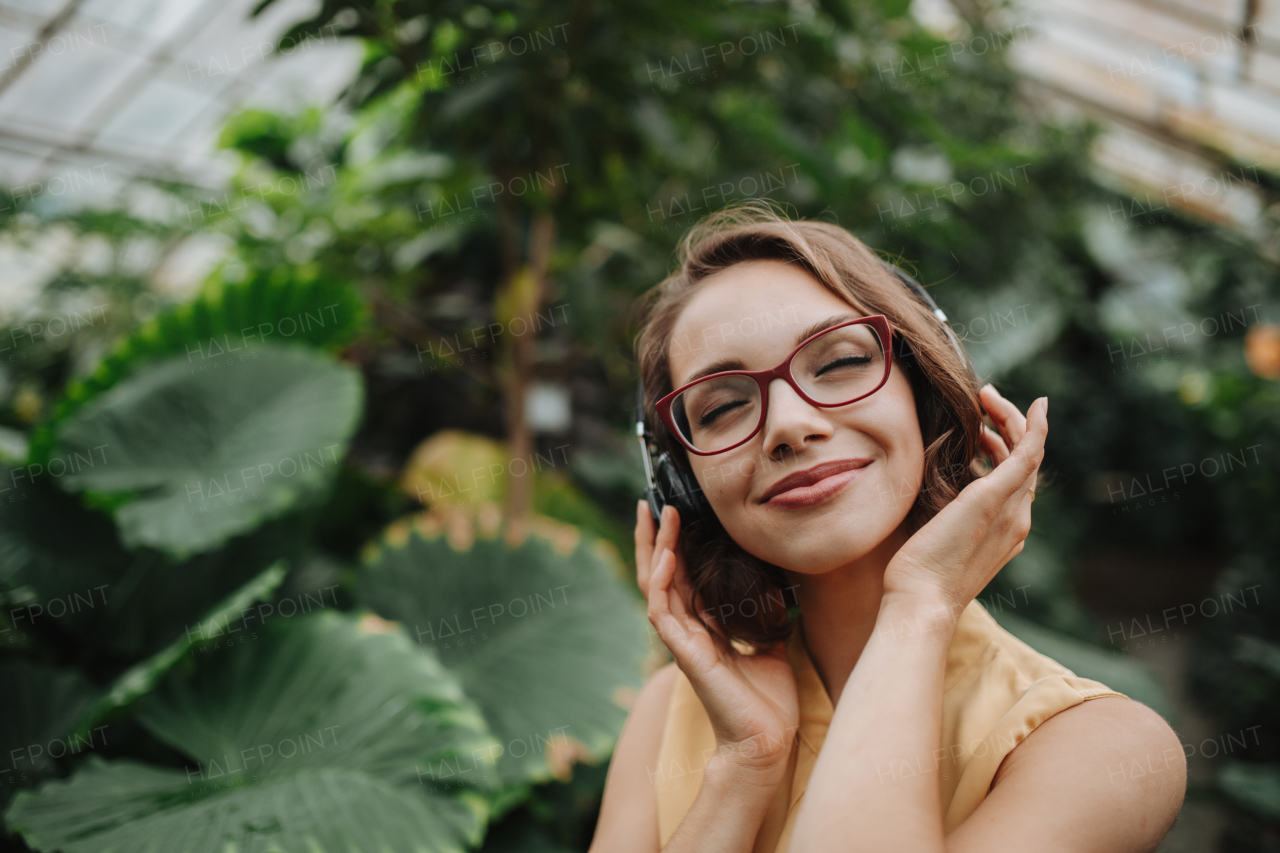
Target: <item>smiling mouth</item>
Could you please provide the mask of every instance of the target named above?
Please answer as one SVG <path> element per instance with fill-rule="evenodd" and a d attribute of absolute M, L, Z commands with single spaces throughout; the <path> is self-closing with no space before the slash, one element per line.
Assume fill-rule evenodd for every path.
<path fill-rule="evenodd" d="M 810 469 L 787 476 L 770 488 L 760 502 L 765 505 L 789 508 L 812 506 L 826 501 L 832 498 L 858 477 L 860 472 L 872 462 L 868 459 L 849 459 L 817 465 Z"/>

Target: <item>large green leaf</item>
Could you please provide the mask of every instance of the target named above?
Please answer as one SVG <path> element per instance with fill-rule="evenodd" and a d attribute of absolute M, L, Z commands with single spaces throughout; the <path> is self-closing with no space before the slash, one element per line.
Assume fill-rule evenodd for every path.
<path fill-rule="evenodd" d="M 114 515 L 127 544 L 155 546 L 179 557 L 206 550 L 285 512 L 330 481 L 356 425 L 363 397 L 359 375 L 319 353 L 263 345 L 243 364 L 198 371 L 183 357 L 148 367 L 84 407 L 59 433 L 59 446 L 72 453 L 94 449 L 102 457 L 65 475 L 62 482 L 66 487 L 118 496 Z"/>
<path fill-rule="evenodd" d="M 584 539 L 573 528 L 543 520 L 521 544 L 512 546 L 499 534 L 500 523 L 495 514 L 481 513 L 478 532 L 467 514 L 453 515 L 449 538 L 439 517 L 419 516 L 413 525 L 399 521 L 366 556 L 357 587 L 360 600 L 381 614 L 404 624 L 410 633 L 459 677 L 468 696 L 477 701 L 504 748 L 498 766 L 504 782 L 517 783 L 565 776 L 574 756 L 596 761 L 611 750 L 625 717 L 625 696 L 641 683 L 641 665 L 648 648 L 645 621 L 635 602 L 618 581 L 617 557 L 598 540 Z"/>
<path fill-rule="evenodd" d="M 75 853 L 269 853 L 382 853 L 386 851 L 460 851 L 478 842 L 485 817 L 483 801 L 474 791 L 448 784 L 454 780 L 483 782 L 485 762 L 498 748 L 454 678 L 433 658 L 375 617 L 357 618 L 329 612 L 271 622 L 248 639 L 187 670 L 175 669 L 160 690 L 138 703 L 139 720 L 157 737 L 191 757 L 194 766 L 184 770 L 148 766 L 129 761 L 90 762 L 73 777 L 18 796 L 6 818 L 33 849 Z"/>
<path fill-rule="evenodd" d="M 276 563 L 222 601 L 189 630 L 185 630 L 169 645 L 131 667 L 115 679 L 110 687 L 85 714 L 76 728 L 77 733 L 85 733 L 106 714 L 127 705 L 154 688 L 169 670 L 197 645 L 216 639 L 229 629 L 232 619 L 243 615 L 253 603 L 271 594 L 284 580 L 286 571 L 282 563 Z"/>
<path fill-rule="evenodd" d="M 293 517 L 265 524 L 247 535 L 234 538 L 222 547 L 176 562 L 149 548 L 134 552 L 126 571 L 103 591 L 96 607 L 81 609 L 76 623 L 63 622 L 82 642 L 82 652 L 93 667 L 114 674 L 165 648 L 193 630 L 216 606 L 257 577 L 277 560 L 290 560 L 298 553 L 299 525 Z"/>
<path fill-rule="evenodd" d="M 130 556 L 121 547 L 110 517 L 84 507 L 77 498 L 54 487 L 54 479 L 38 463 L 2 472 L 17 493 L 17 500 L 0 499 L 0 587 L 5 589 L 12 604 L 26 604 L 32 608 L 23 615 L 32 619 L 43 617 L 59 618 L 69 624 L 81 622 L 94 603 L 100 603 L 102 585 L 112 583 L 124 570 Z M 51 612 L 50 604 L 56 600 L 62 600 Z"/>
<path fill-rule="evenodd" d="M 34 430 L 30 443 L 30 461 L 42 464 L 51 462 L 58 428 L 85 404 L 127 378 L 141 366 L 179 354 L 193 366 L 226 366 L 240 362 L 250 348 L 263 343 L 297 344 L 332 349 L 348 341 L 362 328 L 366 313 L 363 303 L 349 284 L 318 273 L 315 269 L 282 268 L 260 273 L 241 283 L 212 282 L 194 301 L 162 313 L 119 342 L 89 377 L 71 382 L 47 419 Z"/>
<path fill-rule="evenodd" d="M 150 549 L 131 553 L 121 547 L 111 516 L 84 507 L 80 499 L 55 487 L 53 478 L 38 476 L 23 489 L 21 501 L 0 502 L 0 599 L 8 628 L 0 636 L 9 649 L 59 635 L 80 644 L 77 663 L 103 680 L 185 638 L 218 603 L 251 584 L 270 564 L 295 552 L 298 536 L 292 518 L 257 528 L 251 535 L 238 537 L 220 548 L 177 563 Z M 314 587 L 298 589 L 298 595 L 320 596 L 321 591 Z"/>
<path fill-rule="evenodd" d="M 94 699 L 95 689 L 75 670 L 57 670 L 21 659 L 0 663 L 0 757 L 0 806 L 7 803 L 18 787 L 27 787 L 52 770 L 56 760 L 103 744 L 104 733 L 89 731 L 82 737 L 68 737 L 77 719 Z"/>

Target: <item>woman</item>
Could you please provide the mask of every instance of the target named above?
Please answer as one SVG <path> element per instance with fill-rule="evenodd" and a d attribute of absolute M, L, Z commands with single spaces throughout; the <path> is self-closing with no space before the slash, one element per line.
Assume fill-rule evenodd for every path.
<path fill-rule="evenodd" d="M 697 227 L 682 243 L 680 269 L 654 290 L 639 344 L 647 417 L 660 445 L 703 490 L 715 517 L 689 524 L 667 506 L 656 529 L 642 500 L 635 530 L 638 578 L 651 622 L 675 660 L 651 676 L 632 708 L 609 771 L 592 853 L 903 851 L 1148 851 L 1155 848 L 1178 814 L 1185 786 L 1184 754 L 1174 732 L 1151 710 L 1038 654 L 1001 629 L 973 598 L 1024 545 L 1047 428 L 1047 398 L 1034 401 L 1025 417 L 990 386 L 975 389 L 963 353 L 925 304 L 850 233 L 828 224 L 786 221 L 766 209 L 726 211 Z M 979 453 L 995 464 L 982 476 Z"/>

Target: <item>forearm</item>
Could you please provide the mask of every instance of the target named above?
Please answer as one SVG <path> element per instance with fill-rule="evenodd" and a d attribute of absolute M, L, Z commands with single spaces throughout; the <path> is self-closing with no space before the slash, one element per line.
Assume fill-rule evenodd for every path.
<path fill-rule="evenodd" d="M 940 853 L 944 843 L 936 758 L 940 740 L 942 696 L 946 657 L 958 614 L 954 609 L 920 601 L 885 597 L 872 634 L 844 688 L 806 790 L 805 801 L 798 816 L 791 848 L 804 851 L 892 850 L 907 853 Z"/>
<path fill-rule="evenodd" d="M 706 768 L 699 793 L 694 803 L 661 853 L 749 853 L 754 845 L 756 837 L 785 773 L 785 764 L 769 770 L 744 770 L 714 759 Z"/>

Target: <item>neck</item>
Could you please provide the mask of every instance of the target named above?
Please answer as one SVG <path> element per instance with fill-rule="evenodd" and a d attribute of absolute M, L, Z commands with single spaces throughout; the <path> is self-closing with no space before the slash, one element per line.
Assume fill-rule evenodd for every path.
<path fill-rule="evenodd" d="M 874 628 L 883 596 L 883 576 L 889 561 L 909 537 L 901 526 L 870 553 L 837 569 L 819 574 L 787 572 L 789 583 L 796 585 L 796 596 L 802 612 L 805 644 L 834 708 Z"/>

